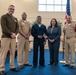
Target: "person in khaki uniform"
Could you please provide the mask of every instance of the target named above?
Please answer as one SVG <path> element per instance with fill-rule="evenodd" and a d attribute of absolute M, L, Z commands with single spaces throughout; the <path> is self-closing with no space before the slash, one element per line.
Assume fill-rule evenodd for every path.
<path fill-rule="evenodd" d="M 67 24 L 64 26 L 63 31 L 65 35 L 65 59 L 66 61 L 65 66 L 71 66 L 73 69 L 75 65 L 75 40 L 76 42 L 75 33 L 75 24 L 71 21 L 71 17 L 69 15 L 67 18 Z M 70 56 L 71 54 L 71 57 Z M 70 60 L 71 59 L 71 62 Z"/>
<path fill-rule="evenodd" d="M 2 33 L 1 44 L 0 57 L 0 74 L 3 75 L 4 75 L 5 65 L 4 66 L 6 58 L 8 50 L 10 49 L 10 66 L 11 70 L 15 71 L 19 71 L 17 70 L 19 69 L 15 68 L 14 61 L 15 52 L 16 44 L 16 34 L 18 33 L 19 27 L 18 23 L 17 18 L 16 19 L 13 15 L 15 9 L 14 5 L 10 5 L 8 8 L 8 13 L 2 16 L 1 19 L 1 23 Z M 10 48 L 9 49 L 9 47 L 10 47 Z"/>
<path fill-rule="evenodd" d="M 32 65 L 28 63 L 28 59 L 29 45 L 29 37 L 31 33 L 31 30 L 30 23 L 26 20 L 27 16 L 25 12 L 22 13 L 22 18 L 19 22 L 19 29 L 18 42 L 18 62 L 19 68 L 23 68 L 23 64 L 22 66 L 23 62 L 22 61 L 23 57 L 22 59 L 23 55 L 24 53 L 24 65 L 26 66 L 30 66 Z"/>

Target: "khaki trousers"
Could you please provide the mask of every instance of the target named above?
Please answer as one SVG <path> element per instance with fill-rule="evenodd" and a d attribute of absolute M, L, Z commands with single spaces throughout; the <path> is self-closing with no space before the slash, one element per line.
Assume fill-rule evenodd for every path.
<path fill-rule="evenodd" d="M 69 38 L 71 39 L 66 39 L 65 42 L 65 53 L 66 63 L 68 64 L 75 65 L 75 40 L 76 38 Z M 70 61 L 71 59 L 71 63 Z"/>
<path fill-rule="evenodd" d="M 15 50 L 16 46 L 16 39 L 7 38 L 3 38 L 1 39 L 1 43 L 0 56 L 0 71 L 1 71 L 5 70 L 5 66 L 4 66 L 7 55 L 8 50 L 10 49 L 10 68 L 15 68 L 14 63 Z"/>
<path fill-rule="evenodd" d="M 24 64 L 27 64 L 28 63 L 28 52 L 29 52 L 29 40 L 26 40 L 23 36 L 20 35 L 18 36 L 18 65 L 22 65 L 23 64 L 23 61 L 24 61 Z M 23 60 L 24 59 L 24 60 Z"/>

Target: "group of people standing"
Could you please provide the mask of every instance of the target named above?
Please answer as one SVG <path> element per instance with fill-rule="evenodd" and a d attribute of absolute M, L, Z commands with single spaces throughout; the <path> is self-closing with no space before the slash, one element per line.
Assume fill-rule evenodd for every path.
<path fill-rule="evenodd" d="M 39 63 L 41 66 L 45 66 L 44 63 L 45 62 L 44 57 L 44 43 L 47 38 L 48 40 L 48 42 L 50 54 L 50 64 L 49 62 L 50 65 L 54 63 L 56 66 L 58 63 L 58 55 L 60 43 L 61 29 L 61 27 L 57 24 L 57 20 L 54 18 L 51 20 L 50 25 L 47 30 L 46 27 L 46 26 L 41 23 L 42 19 L 41 16 L 38 16 L 37 19 L 37 23 L 34 25 L 32 27 L 31 33 L 34 38 L 33 51 L 34 52 L 33 57 L 33 64 L 36 68 L 37 64 L 38 56 L 38 48 L 40 48 L 40 59 Z"/>
<path fill-rule="evenodd" d="M 23 66 L 32 66 L 31 64 L 29 64 L 28 60 L 29 44 L 29 38 L 31 34 L 34 37 L 33 41 L 33 66 L 35 67 L 37 67 L 38 63 L 38 49 L 40 49 L 40 56 L 39 65 L 43 67 L 45 67 L 44 50 L 44 43 L 47 39 L 48 41 L 48 45 L 49 49 L 50 57 L 49 65 L 55 64 L 53 65 L 58 65 L 58 56 L 60 44 L 61 28 L 58 24 L 56 19 L 54 18 L 52 19 L 48 28 L 47 30 L 46 27 L 43 23 L 42 25 L 42 18 L 41 16 L 37 16 L 36 21 L 36 22 L 31 28 L 30 24 L 31 23 L 26 20 L 27 19 L 27 15 L 24 11 L 21 16 L 22 18 L 22 19 L 18 21 L 17 18 L 14 17 L 13 14 L 15 10 L 15 9 L 14 5 L 10 5 L 8 9 L 8 13 L 2 16 L 1 19 L 2 36 L 1 41 L 0 58 L 0 74 L 3 75 L 4 75 L 5 65 L 4 66 L 8 50 L 10 50 L 10 69 L 13 71 L 17 71 L 19 70 L 15 67 L 14 62 L 14 60 L 16 44 L 16 35 L 18 34 L 17 40 L 18 38 L 18 44 L 17 48 L 18 50 L 17 52 L 18 56 L 18 60 L 17 58 L 19 68 L 23 68 Z M 66 42 L 65 43 L 65 53 L 66 61 L 65 66 L 66 66 L 70 65 L 69 54 L 69 48 L 70 50 L 72 55 L 72 59 L 71 66 L 74 67 L 75 65 L 75 61 L 74 63 L 75 57 L 74 59 L 75 55 L 75 29 L 74 31 L 75 27 L 75 23 L 74 25 L 71 21 L 71 19 L 69 16 L 67 19 L 67 25 L 63 27 L 65 28 L 63 30 L 66 36 L 65 37 Z"/>

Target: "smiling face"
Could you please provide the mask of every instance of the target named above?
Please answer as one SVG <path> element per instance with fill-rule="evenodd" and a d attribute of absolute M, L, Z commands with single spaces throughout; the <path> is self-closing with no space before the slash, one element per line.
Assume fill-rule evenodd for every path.
<path fill-rule="evenodd" d="M 71 16 L 67 16 L 66 22 L 67 21 L 69 23 L 70 23 L 72 19 Z"/>
<path fill-rule="evenodd" d="M 27 18 L 27 14 L 24 12 L 23 11 L 22 18 L 24 20 L 28 19 Z"/>
<path fill-rule="evenodd" d="M 10 5 L 8 9 L 8 13 L 11 15 L 14 13 L 15 9 L 16 8 L 12 5 Z"/>
<path fill-rule="evenodd" d="M 53 18 L 51 22 L 53 26 L 56 24 L 55 20 Z"/>
<path fill-rule="evenodd" d="M 42 20 L 41 16 L 39 16 L 37 17 L 37 21 L 40 25 L 42 21 Z"/>
<path fill-rule="evenodd" d="M 54 18 L 53 18 L 50 23 L 52 26 L 58 25 L 57 24 L 57 20 Z"/>

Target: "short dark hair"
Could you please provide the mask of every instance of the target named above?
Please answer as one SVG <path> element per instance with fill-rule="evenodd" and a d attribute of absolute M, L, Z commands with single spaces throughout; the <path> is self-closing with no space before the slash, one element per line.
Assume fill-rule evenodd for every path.
<path fill-rule="evenodd" d="M 14 5 L 9 5 L 10 8 L 10 6 L 15 7 Z"/>
<path fill-rule="evenodd" d="M 58 25 L 57 20 L 54 18 L 52 18 L 50 24 L 52 28 L 52 20 L 55 20 L 56 24 L 55 23 L 56 28 Z"/>
<path fill-rule="evenodd" d="M 25 15 L 27 16 L 26 12 L 23 12 L 22 15 L 26 14 Z"/>
<path fill-rule="evenodd" d="M 37 16 L 37 18 L 41 18 L 41 16 Z"/>

